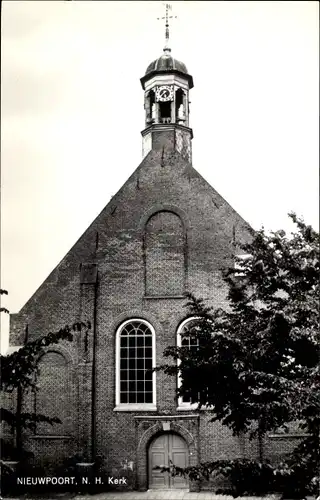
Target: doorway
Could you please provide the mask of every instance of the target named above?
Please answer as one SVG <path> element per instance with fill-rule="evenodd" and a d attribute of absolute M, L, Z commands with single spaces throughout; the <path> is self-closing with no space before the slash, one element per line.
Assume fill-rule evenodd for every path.
<path fill-rule="evenodd" d="M 189 489 L 189 484 L 188 479 L 180 476 L 171 476 L 170 472 L 162 472 L 159 470 L 154 470 L 154 466 L 162 466 L 169 467 L 172 463 L 179 467 L 188 467 L 188 446 L 185 440 L 177 434 L 171 433 L 163 433 L 152 441 L 149 447 L 148 456 L 149 485 L 149 489 Z"/>

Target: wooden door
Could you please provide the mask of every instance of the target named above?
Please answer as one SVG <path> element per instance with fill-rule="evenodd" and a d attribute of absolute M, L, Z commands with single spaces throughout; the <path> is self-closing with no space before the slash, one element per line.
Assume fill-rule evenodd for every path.
<path fill-rule="evenodd" d="M 169 467 L 171 463 L 179 467 L 186 467 L 188 464 L 188 446 L 184 439 L 177 435 L 172 433 L 167 433 L 159 436 L 154 440 L 152 442 L 149 448 L 149 489 L 188 489 L 188 480 L 180 476 L 173 477 L 169 472 L 162 472 L 159 470 L 154 470 L 154 466 L 162 466 Z"/>

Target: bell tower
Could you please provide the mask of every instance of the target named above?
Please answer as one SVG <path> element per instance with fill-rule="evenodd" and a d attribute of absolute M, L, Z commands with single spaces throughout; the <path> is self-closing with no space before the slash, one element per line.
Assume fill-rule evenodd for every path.
<path fill-rule="evenodd" d="M 188 74 L 185 64 L 172 57 L 169 45 L 169 17 L 168 13 L 170 5 L 166 3 L 165 28 L 165 44 L 162 55 L 151 63 L 147 68 L 145 75 L 140 80 L 144 93 L 145 127 L 142 132 L 143 152 L 143 158 L 153 149 L 172 147 L 185 157 L 190 163 L 192 160 L 191 141 L 193 137 L 192 130 L 189 126 L 189 92 L 193 87 L 193 81 L 192 76 Z"/>

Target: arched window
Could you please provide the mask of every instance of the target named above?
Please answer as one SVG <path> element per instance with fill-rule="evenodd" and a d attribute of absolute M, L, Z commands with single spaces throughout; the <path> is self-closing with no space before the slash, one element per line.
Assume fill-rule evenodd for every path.
<path fill-rule="evenodd" d="M 186 347 L 190 350 L 194 350 L 198 349 L 199 344 L 199 340 L 196 336 L 188 335 L 183 335 L 192 328 L 196 328 L 199 321 L 199 317 L 192 317 L 188 318 L 181 323 L 177 331 L 177 347 Z M 188 409 L 197 407 L 197 403 L 193 404 L 191 402 L 191 398 L 186 394 L 182 397 L 178 397 L 178 407 Z M 177 383 L 179 388 L 181 384 L 181 376 L 179 373 Z M 177 361 L 179 366 L 179 359 L 178 361 Z"/>
<path fill-rule="evenodd" d="M 170 101 L 166 101 L 168 102 L 160 102 L 159 105 L 159 113 L 160 123 L 167 123 L 165 124 L 171 123 L 171 117 L 172 105 Z"/>
<path fill-rule="evenodd" d="M 176 92 L 175 103 L 175 108 L 176 122 L 179 123 L 184 123 L 186 119 L 186 100 L 185 95 L 182 89 L 178 88 Z"/>
<path fill-rule="evenodd" d="M 60 419 L 62 423 L 52 425 L 45 423 L 38 423 L 36 431 L 37 434 L 51 435 L 64 435 L 68 434 L 71 416 L 70 388 L 67 361 L 61 353 L 57 352 L 49 351 L 41 357 L 38 364 L 39 372 L 37 379 L 37 385 L 38 389 L 35 393 L 35 410 L 36 414 L 41 414 L 51 418 L 55 417 Z"/>
<path fill-rule="evenodd" d="M 148 125 L 155 122 L 155 94 L 153 90 L 151 89 L 150 91 L 145 94 L 145 100 L 146 120 L 146 124 Z"/>
<path fill-rule="evenodd" d="M 138 409 L 141 407 L 155 407 L 156 400 L 155 379 L 155 373 L 151 371 L 155 366 L 155 333 L 153 327 L 146 321 L 142 319 L 132 319 L 124 322 L 119 328 L 116 337 L 116 409 L 126 408 L 127 409 Z"/>
<path fill-rule="evenodd" d="M 146 296 L 180 296 L 184 294 L 185 290 L 185 238 L 184 229 L 180 217 L 176 214 L 170 211 L 160 211 L 150 217 L 145 227 L 144 251 L 145 253 L 145 286 Z"/>

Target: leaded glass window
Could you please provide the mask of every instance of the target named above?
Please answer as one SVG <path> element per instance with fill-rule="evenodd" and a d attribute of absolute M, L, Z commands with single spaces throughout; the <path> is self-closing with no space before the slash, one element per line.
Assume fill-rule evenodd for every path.
<path fill-rule="evenodd" d="M 180 347 L 185 347 L 191 350 L 197 350 L 199 346 L 199 338 L 191 333 L 196 333 L 197 329 L 200 328 L 199 323 L 199 318 L 190 318 L 184 321 L 183 321 L 178 330 L 177 335 L 177 345 Z M 184 396 L 179 398 L 179 406 L 187 405 L 191 405 L 191 399 L 187 392 Z M 178 386 L 182 385 L 181 384 L 181 379 L 182 378 L 178 377 Z M 190 331 L 190 335 L 184 335 L 189 331 Z"/>
<path fill-rule="evenodd" d="M 153 379 L 154 375 L 152 371 L 153 365 L 153 333 L 150 326 L 147 322 L 140 320 L 133 320 L 124 324 L 121 328 L 119 334 L 119 369 L 120 374 L 119 379 L 119 404 L 148 404 L 153 403 Z"/>

